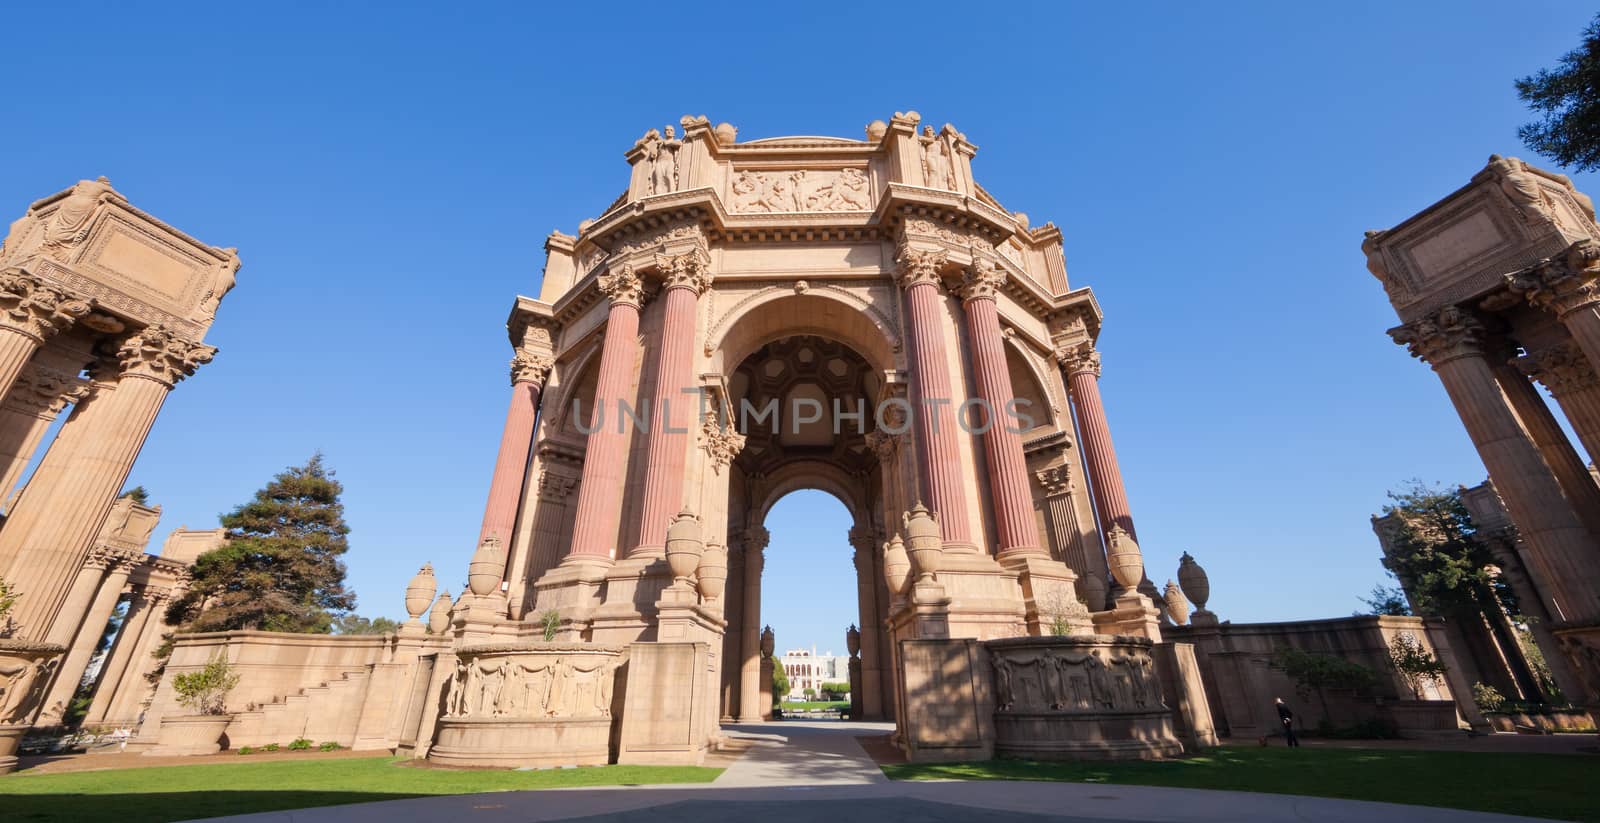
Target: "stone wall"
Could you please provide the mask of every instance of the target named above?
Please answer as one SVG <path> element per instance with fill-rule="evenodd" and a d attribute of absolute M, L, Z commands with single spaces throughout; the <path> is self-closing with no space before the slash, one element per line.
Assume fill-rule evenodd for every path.
<path fill-rule="evenodd" d="M 1475 727 L 1483 721 L 1470 699 L 1470 684 L 1459 684 L 1461 667 L 1444 636 L 1444 622 L 1436 618 L 1377 616 L 1354 616 L 1350 618 L 1253 624 L 1190 625 L 1164 628 L 1167 639 L 1194 644 L 1213 716 L 1220 732 L 1239 739 L 1278 733 L 1279 727 L 1274 700 L 1281 697 L 1295 714 L 1297 728 L 1313 729 L 1325 718 L 1338 727 L 1379 716 L 1379 707 L 1371 698 L 1330 692 L 1326 714 L 1316 693 L 1302 699 L 1291 679 L 1271 664 L 1277 649 L 1290 648 L 1337 656 L 1372 669 L 1381 679 L 1375 696 L 1389 703 L 1412 699 L 1409 690 L 1389 664 L 1388 643 L 1405 632 L 1412 635 L 1449 667 L 1451 674 L 1446 681 L 1426 689 L 1425 700 L 1454 700 L 1458 692 L 1464 699 L 1456 702 L 1458 711 Z"/>

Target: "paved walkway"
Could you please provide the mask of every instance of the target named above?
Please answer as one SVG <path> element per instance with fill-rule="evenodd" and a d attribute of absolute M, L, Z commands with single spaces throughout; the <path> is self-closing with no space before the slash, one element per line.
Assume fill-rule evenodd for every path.
<path fill-rule="evenodd" d="M 887 731 L 890 725 L 786 722 L 725 727 L 730 735 L 752 741 L 752 747 L 713 784 L 510 792 L 425 798 L 229 817 L 235 823 L 430 823 L 442 820 L 466 823 L 539 823 L 544 820 L 577 823 L 718 823 L 725 821 L 772 823 L 825 820 L 829 823 L 1039 823 L 1046 820 L 1086 823 L 1101 821 L 1170 821 L 1174 823 L 1233 823 L 1240 820 L 1292 823 L 1328 823 L 1357 820 L 1363 823 L 1508 823 L 1534 819 L 1404 805 L 1254 793 L 1073 783 L 985 781 L 889 782 L 856 740 L 856 736 Z"/>

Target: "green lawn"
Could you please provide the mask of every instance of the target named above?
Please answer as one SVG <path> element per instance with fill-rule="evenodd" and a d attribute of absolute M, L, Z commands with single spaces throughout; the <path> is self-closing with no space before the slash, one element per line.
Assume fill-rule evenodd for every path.
<path fill-rule="evenodd" d="M 0 778 L 0 816 L 9 821 L 64 821 L 111 820 L 152 823 L 214 816 L 449 794 L 565 787 L 710 782 L 721 772 L 720 768 L 615 766 L 521 772 L 501 770 L 447 770 L 411 767 L 389 756 L 370 758 L 313 759 L 254 762 L 243 756 L 240 763 L 158 767 L 34 775 L 24 771 Z"/>
<path fill-rule="evenodd" d="M 1098 763 L 1046 763 L 1031 761 L 991 761 L 978 763 L 885 765 L 883 771 L 897 780 L 967 779 L 1051 780 L 1285 793 L 1446 807 L 1581 821 L 1600 821 L 1600 756 L 1319 748 L 1227 747 L 1199 756 L 1171 761 Z"/>
<path fill-rule="evenodd" d="M 787 711 L 792 710 L 847 710 L 850 705 L 850 701 L 785 701 L 781 703 L 781 708 Z"/>

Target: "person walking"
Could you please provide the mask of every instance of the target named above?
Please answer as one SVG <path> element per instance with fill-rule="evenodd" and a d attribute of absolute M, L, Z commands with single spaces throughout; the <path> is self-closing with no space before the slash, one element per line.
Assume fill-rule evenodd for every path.
<path fill-rule="evenodd" d="M 1287 745 L 1291 747 L 1299 747 L 1299 743 L 1293 728 L 1293 713 L 1287 706 L 1281 698 L 1276 698 L 1276 709 L 1282 725 Z"/>

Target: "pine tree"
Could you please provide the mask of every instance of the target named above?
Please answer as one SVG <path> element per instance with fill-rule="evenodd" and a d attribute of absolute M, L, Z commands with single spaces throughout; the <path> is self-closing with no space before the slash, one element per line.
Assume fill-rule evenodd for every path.
<path fill-rule="evenodd" d="M 1600 170 L 1600 15 L 1586 27 L 1580 46 L 1563 56 L 1558 68 L 1542 70 L 1514 82 L 1519 96 L 1542 120 L 1523 125 L 1518 133 L 1528 147 L 1560 164 L 1578 171 Z"/>
<path fill-rule="evenodd" d="M 342 505 L 338 499 L 343 489 L 317 453 L 304 466 L 286 469 L 252 499 L 220 519 L 229 536 L 226 544 L 196 559 L 191 588 L 169 610 L 169 622 L 185 624 L 185 630 L 194 632 L 248 629 L 305 633 L 329 633 L 338 614 L 355 608 L 355 595 L 344 587 L 345 566 L 339 558 L 349 549 Z"/>

